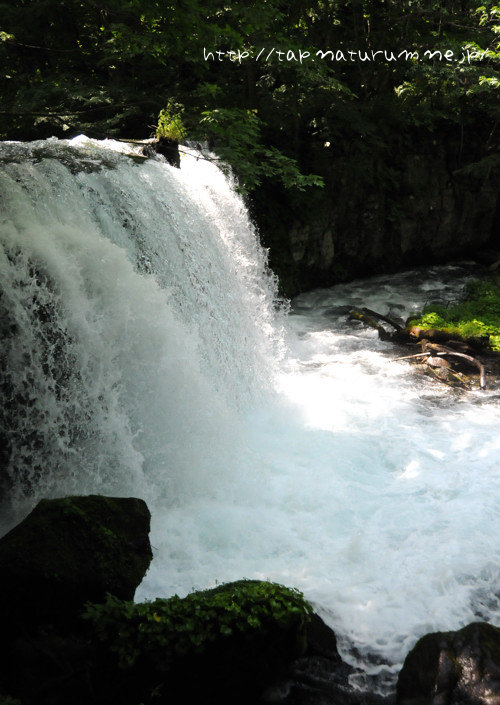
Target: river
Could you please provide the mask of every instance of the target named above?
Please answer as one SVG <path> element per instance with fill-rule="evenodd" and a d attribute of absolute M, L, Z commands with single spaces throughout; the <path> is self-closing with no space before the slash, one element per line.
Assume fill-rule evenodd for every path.
<path fill-rule="evenodd" d="M 500 623 L 500 516 L 497 499 L 500 486 L 499 389 L 494 385 L 485 392 L 455 392 L 415 373 L 407 362 L 395 360 L 402 352 L 347 316 L 352 307 L 363 306 L 404 318 L 430 300 L 450 301 L 459 297 L 472 270 L 468 264 L 434 268 L 350 283 L 301 295 L 288 307 L 277 300 L 276 285 L 240 197 L 219 170 L 190 149 L 178 171 L 160 160 L 141 160 L 134 149 L 112 141 L 98 142 L 82 138 L 0 146 L 2 379 L 0 388 L 5 398 L 2 434 L 9 448 L 7 472 L 13 483 L 4 517 L 4 530 L 25 514 L 41 496 L 96 492 L 145 498 L 151 508 L 154 561 L 135 599 L 180 594 L 242 577 L 268 579 L 299 588 L 338 634 L 343 656 L 360 669 L 353 682 L 363 687 L 371 677 L 384 693 L 391 688 L 405 655 L 419 637 L 428 631 L 455 629 L 479 618 Z"/>

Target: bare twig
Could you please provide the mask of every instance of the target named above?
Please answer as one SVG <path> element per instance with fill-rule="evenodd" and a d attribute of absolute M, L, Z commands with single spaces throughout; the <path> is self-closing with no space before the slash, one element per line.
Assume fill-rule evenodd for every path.
<path fill-rule="evenodd" d="M 427 357 L 431 354 L 427 352 L 422 352 L 424 353 L 420 353 L 412 355 L 395 358 L 394 361 L 398 361 L 402 360 L 418 358 L 423 357 Z"/>

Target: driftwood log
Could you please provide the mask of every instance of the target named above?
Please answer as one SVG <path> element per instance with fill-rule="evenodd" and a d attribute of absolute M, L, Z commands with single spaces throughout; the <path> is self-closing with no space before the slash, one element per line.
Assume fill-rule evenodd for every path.
<path fill-rule="evenodd" d="M 396 358 L 396 360 L 420 360 L 427 365 L 428 372 L 441 381 L 456 386 L 467 386 L 461 375 L 451 368 L 450 362 L 459 365 L 465 363 L 476 368 L 478 375 L 480 389 L 486 389 L 486 372 L 484 362 L 476 356 L 484 352 L 484 340 L 475 338 L 464 340 L 450 335 L 443 331 L 431 329 L 425 330 L 418 327 L 405 328 L 399 321 L 366 308 L 358 310 L 352 310 L 349 317 L 354 320 L 358 320 L 377 331 L 381 340 L 407 345 L 420 344 L 421 352 L 414 354 Z M 388 331 L 382 324 L 383 322 L 394 330 Z M 443 360 L 447 357 L 451 362 Z"/>

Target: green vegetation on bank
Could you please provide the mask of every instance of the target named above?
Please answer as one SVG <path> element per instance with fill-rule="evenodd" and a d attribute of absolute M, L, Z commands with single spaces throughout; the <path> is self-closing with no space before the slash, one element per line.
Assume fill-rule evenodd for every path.
<path fill-rule="evenodd" d="M 421 315 L 409 318 L 407 326 L 417 326 L 424 329 L 430 329 L 441 330 L 454 336 L 458 336 L 465 339 L 476 338 L 485 339 L 493 350 L 500 351 L 500 275 L 483 280 L 475 280 L 468 283 L 466 287 L 466 299 L 449 307 L 430 305 L 425 307 Z"/>

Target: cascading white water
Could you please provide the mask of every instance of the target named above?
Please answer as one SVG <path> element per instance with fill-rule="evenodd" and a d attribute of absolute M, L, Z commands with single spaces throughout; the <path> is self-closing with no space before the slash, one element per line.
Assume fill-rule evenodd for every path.
<path fill-rule="evenodd" d="M 38 495 L 100 489 L 104 492 L 138 492 L 150 498 L 160 495 L 177 502 L 185 489 L 190 495 L 210 489 L 214 474 L 233 464 L 220 457 L 234 453 L 225 441 L 229 434 L 238 444 L 239 428 L 235 408 L 267 385 L 281 337 L 273 325 L 273 283 L 242 204 L 220 172 L 207 162 L 186 157 L 186 169 L 181 172 L 155 160 L 137 165 L 116 142 L 102 146 L 83 138 L 66 143 L 55 140 L 27 145 L 5 144 L 2 155 L 1 277 L 5 327 L 11 329 L 5 340 L 5 395 L 12 397 L 6 421 L 11 445 L 11 471 L 18 478 L 15 491 L 21 500 L 28 485 Z M 222 221 L 223 210 L 231 225 Z"/>
<path fill-rule="evenodd" d="M 300 296 L 287 320 L 275 301 L 275 285 L 240 198 L 215 166 L 191 153 L 178 171 L 161 161 L 134 159 L 121 144 L 80 139 L 0 146 L 0 326 L 2 334 L 1 389 L 4 400 L 2 435 L 9 441 L 12 504 L 18 516 L 41 496 L 94 492 L 145 497 L 153 512 L 154 562 L 136 598 L 186 592 L 238 577 L 262 577 L 299 587 L 343 637 L 346 657 L 374 675 L 394 674 L 417 636 L 434 629 L 454 629 L 479 617 L 499 621 L 499 514 L 495 497 L 500 483 L 499 406 L 495 391 L 458 398 L 414 376 L 406 364 L 390 362 L 390 346 L 346 319 L 347 307 L 360 304 L 405 315 L 432 296 L 454 297 L 463 282 L 460 270 L 435 270 L 419 282 L 414 275 L 374 280 Z"/>

